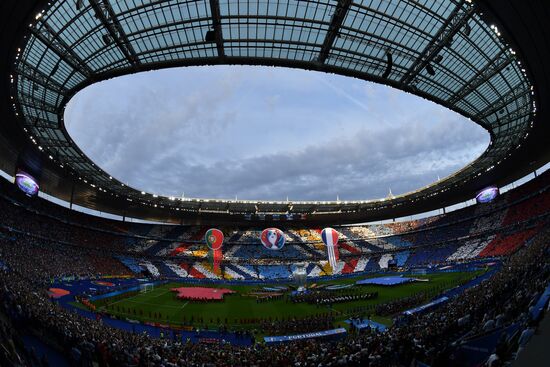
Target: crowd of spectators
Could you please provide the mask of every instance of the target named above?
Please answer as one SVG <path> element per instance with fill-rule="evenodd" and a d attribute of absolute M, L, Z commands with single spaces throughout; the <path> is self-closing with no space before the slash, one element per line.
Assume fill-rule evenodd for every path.
<path fill-rule="evenodd" d="M 77 244 L 81 247 L 87 247 L 93 249 L 108 249 L 111 251 L 126 251 L 125 237 L 115 235 L 110 233 L 77 226 L 50 216 L 37 214 L 32 214 L 26 208 L 16 205 L 0 195 L 0 224 L 5 228 L 10 228 L 37 236 L 45 237 L 57 241 Z M 37 203 L 42 202 L 37 199 Z"/>
<path fill-rule="evenodd" d="M 52 279 L 71 277 L 78 277 L 87 278 L 108 275 L 124 276 L 130 274 L 129 270 L 118 261 L 104 252 L 92 249 L 75 247 L 47 239 L 14 232 L 0 230 L 0 260 L 7 259 L 5 262 L 14 266 L 23 274 L 38 275 L 35 279 L 50 283 Z"/>
<path fill-rule="evenodd" d="M 324 313 L 322 314 L 303 318 L 291 317 L 281 320 L 265 320 L 261 322 L 260 327 L 262 331 L 269 335 L 292 335 L 323 330 L 328 330 L 333 328 L 334 316 L 330 313 Z"/>
<path fill-rule="evenodd" d="M 427 293 L 423 292 L 419 292 L 411 296 L 397 299 L 395 300 L 380 304 L 376 306 L 376 314 L 378 315 L 385 316 L 392 315 L 400 311 L 412 308 L 426 301 L 429 297 Z"/>
<path fill-rule="evenodd" d="M 41 253 L 42 245 L 30 243 L 22 238 L 2 240 L 0 258 L 9 269 L 0 271 L 0 308 L 10 326 L 3 328 L 13 330 L 30 330 L 59 347 L 79 365 L 89 365 L 93 361 L 102 366 L 127 366 L 256 365 L 260 366 L 289 365 L 311 366 L 326 365 L 350 365 L 373 366 L 410 365 L 412 361 L 421 360 L 433 366 L 444 365 L 453 366 L 453 342 L 465 337 L 470 337 L 513 322 L 528 322 L 528 308 L 546 286 L 550 278 L 549 249 L 550 238 L 545 231 L 531 244 L 510 257 L 493 277 L 470 289 L 434 311 L 402 320 L 385 333 L 371 332 L 350 336 L 338 342 L 303 341 L 271 346 L 257 344 L 251 347 L 241 347 L 222 344 L 214 348 L 210 345 L 183 343 L 179 341 L 163 340 L 108 327 L 101 320 L 87 319 L 64 309 L 56 303 L 49 300 L 44 285 L 49 278 L 72 274 L 81 276 L 118 271 L 102 261 L 91 262 L 67 249 L 60 250 L 53 246 L 45 246 L 51 249 Z M 332 315 L 321 315 L 314 319 L 265 321 L 264 329 L 270 333 L 298 333 L 323 329 L 332 325 Z M 9 360 L 14 365 L 29 365 L 18 360 L 24 354 L 14 341 L 18 337 L 5 334 L 5 330 L 2 335 L 2 358 Z"/>
<path fill-rule="evenodd" d="M 66 310 L 49 298 L 47 287 L 55 277 L 95 277 L 103 275 L 128 275 L 128 269 L 112 257 L 111 251 L 124 251 L 124 237 L 69 224 L 65 220 L 93 222 L 92 227 L 102 227 L 105 221 L 59 209 L 52 204 L 37 200 L 33 204 L 57 217 L 30 213 L 1 196 L 0 205 L 0 366 L 48 365 L 48 361 L 23 348 L 22 333 L 31 333 L 60 350 L 77 366 L 90 366 L 93 362 L 100 366 L 133 366 L 256 365 L 260 366 L 295 365 L 299 366 L 340 365 L 382 366 L 409 365 L 418 360 L 433 366 L 461 366 L 455 356 L 457 341 L 483 334 L 513 323 L 527 325 L 519 340 L 519 347 L 523 349 L 537 325 L 527 311 L 550 281 L 550 231 L 542 229 L 529 244 L 505 259 L 501 269 L 491 277 L 431 312 L 400 318 L 387 332 L 381 333 L 369 330 L 335 342 L 303 341 L 270 346 L 257 344 L 248 348 L 223 344 L 216 346 L 153 338 L 106 326 L 100 319 L 88 319 Z M 261 320 L 262 331 L 275 335 L 316 331 L 333 327 L 333 315 L 323 314 L 304 319 Z M 505 223 L 540 214 L 548 209 L 548 201 L 531 200 L 511 211 Z M 398 310 L 424 301 L 423 295 L 379 306 L 378 314 L 393 314 Z M 491 358 L 493 362 L 511 358 L 509 351 L 515 348 L 503 342 Z M 397 231 L 408 231 L 419 227 L 410 223 L 395 225 Z M 414 234 L 417 238 L 428 234 Z"/>
<path fill-rule="evenodd" d="M 99 248 L 107 248 L 112 251 L 127 252 L 134 250 L 143 255 L 193 257 L 195 253 L 203 253 L 204 245 L 198 246 L 201 251 L 195 251 L 189 243 L 185 245 L 186 250 L 172 253 L 177 247 L 179 242 L 191 241 L 201 241 L 206 227 L 193 226 L 185 227 L 178 226 L 124 223 L 96 217 L 73 211 L 39 198 L 29 199 L 15 189 L 13 185 L 2 179 L 0 183 L 0 224 L 37 235 L 53 236 L 53 240 L 75 243 L 82 247 Z M 490 204 L 472 206 L 442 215 L 422 219 L 376 225 L 371 225 L 342 228 L 342 233 L 348 233 L 350 239 L 356 240 L 355 251 L 364 252 L 387 250 L 386 242 L 392 247 L 394 243 L 401 243 L 408 247 L 442 243 L 474 233 L 504 225 L 514 224 L 535 216 L 547 214 L 550 197 L 550 191 L 546 190 L 550 182 L 550 171 L 506 194 Z M 311 229 L 298 229 L 286 228 L 287 244 L 282 251 L 261 252 L 261 258 L 292 259 L 300 260 L 309 259 L 319 260 L 325 258 L 324 248 L 322 244 L 297 244 L 292 242 L 314 241 L 320 242 L 319 231 Z M 244 239 L 250 243 L 257 243 L 261 229 L 225 228 L 228 238 L 233 238 L 237 243 Z M 252 259 L 258 258 L 258 246 L 230 245 L 226 243 L 226 254 L 233 257 L 235 251 L 241 254 L 243 258 Z M 378 235 L 390 235 L 390 237 L 366 242 L 365 238 Z M 521 202 L 525 195 L 535 195 Z M 479 216 L 486 216 L 487 221 L 481 221 Z M 498 209 L 499 213 L 487 212 Z M 341 256 L 350 256 L 344 251 Z M 492 219 L 498 219 L 497 223 L 492 223 Z M 55 227 L 57 231 L 53 232 L 49 230 Z M 500 223 L 504 212 L 505 219 Z M 508 207 L 513 201 L 515 205 Z M 240 237 L 234 233 L 241 233 Z M 345 239 L 342 235 L 341 242 Z"/>

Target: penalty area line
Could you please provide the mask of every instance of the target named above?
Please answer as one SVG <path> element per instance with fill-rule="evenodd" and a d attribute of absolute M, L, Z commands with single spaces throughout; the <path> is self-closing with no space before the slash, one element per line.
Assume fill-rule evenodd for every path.
<path fill-rule="evenodd" d="M 152 297 L 150 298 L 157 298 L 166 294 L 170 292 L 170 290 L 168 290 L 164 291 L 165 292 L 159 294 Z"/>
<path fill-rule="evenodd" d="M 136 296 L 140 296 L 138 295 L 140 294 L 132 296 L 131 297 L 125 298 L 119 300 L 108 304 L 108 305 L 112 305 L 117 304 L 121 302 L 126 301 L 132 302 L 132 299 L 138 297 Z"/>
<path fill-rule="evenodd" d="M 150 303 L 141 301 L 131 300 L 127 300 L 127 302 L 142 305 L 153 306 L 159 308 L 168 308 L 177 309 L 181 308 L 181 306 L 177 306 L 161 304 L 157 303 Z"/>

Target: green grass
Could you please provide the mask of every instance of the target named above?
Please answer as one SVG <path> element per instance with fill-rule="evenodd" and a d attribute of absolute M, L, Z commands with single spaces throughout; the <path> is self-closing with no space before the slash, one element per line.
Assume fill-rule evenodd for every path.
<path fill-rule="evenodd" d="M 115 300 L 103 300 L 95 303 L 98 308 L 114 316 L 147 322 L 156 322 L 164 324 L 177 325 L 209 326 L 214 327 L 219 323 L 226 323 L 230 327 L 236 329 L 254 328 L 258 326 L 253 322 L 242 324 L 240 319 L 304 317 L 331 311 L 335 313 L 336 321 L 335 326 L 344 326 L 343 321 L 352 315 L 360 313 L 373 315 L 373 319 L 387 325 L 391 324 L 391 318 L 374 315 L 376 305 L 423 292 L 429 293 L 430 296 L 435 296 L 445 290 L 465 282 L 482 273 L 480 271 L 465 273 L 442 273 L 415 277 L 429 279 L 429 282 L 418 282 L 390 287 L 376 286 L 368 286 L 354 287 L 350 290 L 358 294 L 377 291 L 379 295 L 376 299 L 335 304 L 331 309 L 303 303 L 294 304 L 281 300 L 257 303 L 255 297 L 246 295 L 256 290 L 261 290 L 261 286 L 236 286 L 214 285 L 209 287 L 228 288 L 238 293 L 226 295 L 223 302 L 201 303 L 176 299 L 176 292 L 170 292 L 171 288 L 186 286 L 185 283 L 172 283 L 160 286 L 151 291 Z M 323 282 L 317 283 L 342 284 L 352 283 L 366 277 Z M 149 313 L 160 313 L 161 317 L 149 317 Z M 203 319 L 202 323 L 198 321 L 199 317 Z"/>

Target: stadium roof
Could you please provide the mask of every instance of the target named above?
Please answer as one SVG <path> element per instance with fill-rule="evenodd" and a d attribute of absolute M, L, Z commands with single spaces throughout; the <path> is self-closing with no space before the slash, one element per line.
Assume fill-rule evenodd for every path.
<path fill-rule="evenodd" d="M 543 52 L 537 46 L 537 37 L 544 43 L 548 30 L 532 19 L 543 19 L 549 10 L 534 2 L 526 6 L 520 0 L 454 1 L 371 1 L 223 0 L 123 1 L 103 0 L 31 1 L 21 2 L 9 0 L 2 3 L 3 12 L 2 49 L 9 51 L 2 63 L 2 70 L 8 78 L 5 99 L 3 136 L 6 143 L 0 154 L 3 168 L 13 173 L 23 151 L 39 152 L 42 190 L 55 196 L 90 208 L 127 216 L 182 222 L 273 220 L 291 219 L 315 222 L 353 222 L 395 217 L 441 207 L 472 197 L 476 191 L 491 183 L 503 184 L 533 170 L 548 161 L 547 127 L 542 125 L 540 100 L 548 85 L 545 72 L 535 73 L 536 63 L 548 59 L 548 43 Z M 64 126 L 64 108 L 73 95 L 90 84 L 113 77 L 143 71 L 177 66 L 240 64 L 284 66 L 330 72 L 385 84 L 426 98 L 462 114 L 489 131 L 492 141 L 482 156 L 455 174 L 414 192 L 382 200 L 329 202 L 277 202 L 156 197 L 136 190 L 114 179 L 89 159 L 70 138 Z M 544 29 L 538 34 L 525 30 L 533 27 Z"/>

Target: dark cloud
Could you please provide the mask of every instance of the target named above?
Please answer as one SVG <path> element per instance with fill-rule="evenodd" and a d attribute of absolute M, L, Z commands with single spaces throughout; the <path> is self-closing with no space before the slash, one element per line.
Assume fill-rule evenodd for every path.
<path fill-rule="evenodd" d="M 477 147 L 462 130 L 452 134 L 454 122 L 447 122 L 419 132 L 413 126 L 410 133 L 394 129 L 371 132 L 365 130 L 352 139 L 338 142 L 331 145 L 314 145 L 306 147 L 298 153 L 280 153 L 239 160 L 222 160 L 211 166 L 191 165 L 183 161 L 178 163 L 169 157 L 144 165 L 140 170 L 143 176 L 135 178 L 141 185 L 155 187 L 182 187 L 189 196 L 228 197 L 278 199 L 284 199 L 287 195 L 292 199 L 315 199 L 330 200 L 339 195 L 341 199 L 352 199 L 375 198 L 385 196 L 390 186 L 395 194 L 405 192 L 435 181 L 438 172 L 444 175 L 452 173 L 461 167 L 461 158 Z M 149 176 L 147 172 L 159 172 L 158 167 L 164 167 L 169 174 Z M 178 190 L 171 190 L 171 194 L 178 195 Z"/>

